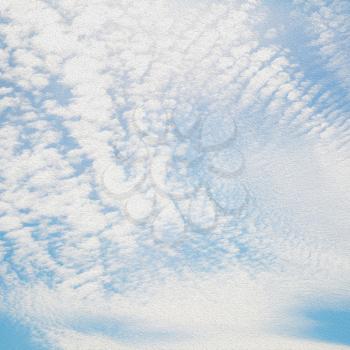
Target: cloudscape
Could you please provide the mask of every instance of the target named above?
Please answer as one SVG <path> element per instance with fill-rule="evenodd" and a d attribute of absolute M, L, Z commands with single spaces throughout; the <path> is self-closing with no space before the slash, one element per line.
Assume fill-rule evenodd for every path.
<path fill-rule="evenodd" d="M 350 1 L 344 0 L 1 0 L 0 11 L 0 350 L 346 350 L 350 345 Z"/>

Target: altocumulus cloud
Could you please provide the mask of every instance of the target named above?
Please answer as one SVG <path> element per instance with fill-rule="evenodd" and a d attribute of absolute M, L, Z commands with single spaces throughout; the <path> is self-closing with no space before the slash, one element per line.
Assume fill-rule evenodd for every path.
<path fill-rule="evenodd" d="M 349 62 L 350 9 L 348 1 L 330 0 L 289 1 L 282 3 L 261 0 L 222 1 L 143 0 L 139 1 L 33 0 L 13 0 L 0 3 L 0 145 L 1 149 L 0 248 L 0 310 L 5 320 L 0 349 L 27 347 L 15 339 L 21 332 L 40 348 L 72 350 L 151 349 L 346 349 L 350 340 L 339 330 L 349 314 L 349 223 L 350 133 Z"/>

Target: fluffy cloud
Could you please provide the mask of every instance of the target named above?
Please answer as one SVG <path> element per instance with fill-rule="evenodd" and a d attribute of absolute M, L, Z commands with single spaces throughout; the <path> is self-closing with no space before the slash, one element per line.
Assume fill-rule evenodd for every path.
<path fill-rule="evenodd" d="M 1 123 L 1 189 L 2 193 L 0 229 L 4 303 L 6 309 L 24 322 L 29 322 L 39 338 L 61 349 L 121 349 L 128 346 L 147 348 L 186 349 L 192 348 L 227 349 L 234 343 L 239 349 L 273 348 L 337 349 L 336 345 L 319 344 L 298 339 L 284 330 L 298 325 L 292 311 L 309 298 L 342 293 L 349 280 L 349 269 L 345 263 L 350 243 L 347 237 L 349 202 L 343 187 L 348 184 L 348 108 L 336 89 L 308 76 L 279 38 L 277 29 L 268 23 L 275 10 L 255 1 L 186 2 L 157 0 L 132 2 L 94 1 L 14 1 L 1 5 L 1 73 L 0 108 L 4 117 Z M 343 38 L 348 31 L 342 1 L 329 4 L 295 2 L 293 16 L 297 15 L 311 33 L 310 45 L 317 46 L 327 69 L 336 74 L 346 91 L 347 51 Z M 118 337 L 109 335 L 118 324 L 124 330 Z M 102 319 L 107 329 L 92 327 Z"/>

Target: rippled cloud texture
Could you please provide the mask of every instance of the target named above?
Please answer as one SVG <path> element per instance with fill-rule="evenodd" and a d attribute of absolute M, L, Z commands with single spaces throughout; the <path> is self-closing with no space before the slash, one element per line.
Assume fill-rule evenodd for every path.
<path fill-rule="evenodd" d="M 146 349 L 273 350 L 345 349 L 350 347 L 350 78 L 350 2 L 346 0 L 212 0 L 4 0 L 0 2 L 0 316 L 0 350 L 24 349 L 101 350 Z"/>

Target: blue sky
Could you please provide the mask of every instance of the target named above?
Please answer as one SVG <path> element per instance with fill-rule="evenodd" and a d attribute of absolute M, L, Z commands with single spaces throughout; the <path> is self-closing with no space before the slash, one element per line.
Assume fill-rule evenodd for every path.
<path fill-rule="evenodd" d="M 19 350 L 23 349 L 34 350 L 42 350 L 45 348 L 38 344 L 39 343 L 34 343 L 32 339 L 33 338 L 31 333 L 30 328 L 24 326 L 17 322 L 12 319 L 7 315 L 2 315 L 0 318 L 0 336 L 1 342 L 0 349 L 13 350 Z"/>
<path fill-rule="evenodd" d="M 234 344 L 236 349 L 345 349 L 349 347 L 350 241 L 349 237 L 350 107 L 350 68 L 349 61 L 350 3 L 345 0 L 297 0 L 197 1 L 167 0 L 115 1 L 60 0 L 13 0 L 0 3 L 0 350 L 23 349 L 55 350 L 192 349 L 226 350 Z"/>
<path fill-rule="evenodd" d="M 311 329 L 304 331 L 305 337 L 310 337 L 322 341 L 341 344 L 345 345 L 350 346 L 350 338 L 349 334 L 350 322 L 350 314 L 348 310 L 326 309 L 321 308 L 314 310 L 306 310 L 305 313 L 306 317 L 314 321 L 315 325 Z"/>

